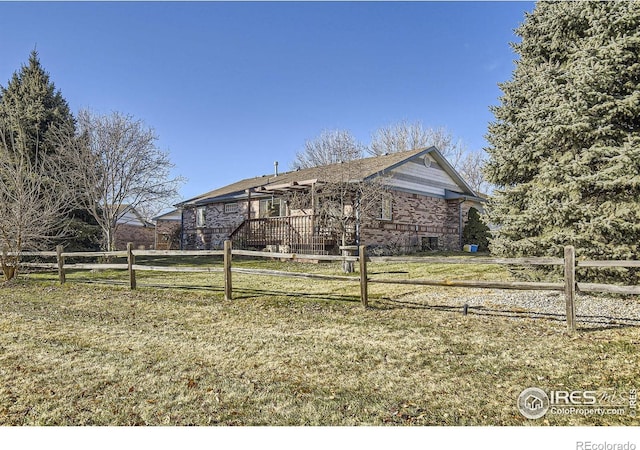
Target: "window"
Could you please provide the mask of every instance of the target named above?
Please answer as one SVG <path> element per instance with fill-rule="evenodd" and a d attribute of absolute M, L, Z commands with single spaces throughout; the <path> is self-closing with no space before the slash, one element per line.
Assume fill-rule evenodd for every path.
<path fill-rule="evenodd" d="M 283 215 L 283 205 L 280 198 L 271 198 L 273 199 L 263 200 L 260 201 L 260 209 L 259 214 L 261 218 L 266 217 L 279 217 Z"/>
<path fill-rule="evenodd" d="M 228 203 L 224 205 L 224 213 L 236 213 L 238 210 L 238 203 Z"/>
<path fill-rule="evenodd" d="M 425 251 L 434 250 L 438 250 L 438 237 L 422 237 L 422 250 Z"/>
<path fill-rule="evenodd" d="M 392 199 L 390 195 L 385 195 L 382 197 L 381 208 L 381 214 L 380 219 L 383 220 L 392 220 Z"/>
<path fill-rule="evenodd" d="M 196 209 L 196 227 L 205 227 L 206 223 L 206 208 L 204 207 L 200 207 Z"/>

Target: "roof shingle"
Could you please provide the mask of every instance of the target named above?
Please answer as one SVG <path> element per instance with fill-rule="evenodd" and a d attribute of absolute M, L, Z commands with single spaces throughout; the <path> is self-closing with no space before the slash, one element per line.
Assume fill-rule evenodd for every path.
<path fill-rule="evenodd" d="M 399 152 L 380 156 L 376 156 L 340 163 L 303 169 L 270 175 L 248 178 L 208 192 L 180 203 L 175 206 L 183 206 L 203 203 L 224 197 L 233 198 L 234 194 L 241 195 L 247 190 L 267 186 L 314 180 L 329 182 L 341 181 L 337 178 L 348 174 L 353 179 L 365 179 L 383 173 L 416 156 L 432 152 L 444 161 L 449 170 L 457 181 L 462 183 L 467 191 L 474 194 L 466 184 L 440 154 L 435 147 L 429 147 L 403 152 Z"/>

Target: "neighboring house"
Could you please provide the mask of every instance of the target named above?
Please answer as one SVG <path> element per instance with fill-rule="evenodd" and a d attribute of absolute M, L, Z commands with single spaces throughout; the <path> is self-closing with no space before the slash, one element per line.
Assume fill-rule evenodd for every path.
<path fill-rule="evenodd" d="M 364 245 L 379 252 L 433 250 L 460 250 L 462 229 L 470 207 L 482 210 L 483 200 L 472 190 L 435 147 L 405 152 L 401 152 L 344 163 L 246 179 L 206 193 L 176 205 L 182 212 L 181 249 L 219 249 L 225 240 L 231 239 L 235 248 L 252 248 L 276 250 L 298 253 L 337 253 L 340 240 L 328 223 L 320 223 L 313 206 L 305 209 L 294 209 L 288 202 L 288 194 L 294 191 L 318 192 L 315 202 L 322 201 L 322 185 L 346 169 L 354 169 L 356 179 L 370 179 L 381 176 L 390 193 L 381 198 L 379 219 L 370 224 L 353 228 L 347 244 Z"/>
<path fill-rule="evenodd" d="M 128 242 L 132 242 L 135 249 L 150 249 L 154 248 L 155 234 L 155 228 L 154 224 L 146 220 L 136 209 L 129 205 L 121 205 L 118 211 L 117 227 L 115 233 L 115 245 L 117 250 L 125 250 Z"/>
<path fill-rule="evenodd" d="M 178 209 L 175 209 L 154 218 L 155 224 L 155 249 L 160 250 L 176 250 L 180 249 L 181 230 L 182 220 L 182 211 Z"/>

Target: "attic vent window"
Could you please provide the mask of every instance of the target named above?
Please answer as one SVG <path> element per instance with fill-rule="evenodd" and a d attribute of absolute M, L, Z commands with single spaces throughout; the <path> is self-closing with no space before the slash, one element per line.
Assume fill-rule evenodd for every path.
<path fill-rule="evenodd" d="M 226 203 L 224 206 L 224 212 L 227 213 L 236 213 L 238 210 L 238 203 Z"/>
<path fill-rule="evenodd" d="M 426 155 L 424 157 L 424 164 L 426 168 L 430 168 L 432 165 L 433 160 L 432 160 L 430 156 Z"/>

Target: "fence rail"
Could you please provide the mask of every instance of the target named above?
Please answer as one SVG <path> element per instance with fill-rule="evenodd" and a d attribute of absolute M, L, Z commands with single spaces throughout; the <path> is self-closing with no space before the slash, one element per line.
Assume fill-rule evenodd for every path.
<path fill-rule="evenodd" d="M 423 263 L 446 264 L 487 264 L 510 265 L 564 265 L 564 258 L 537 257 L 527 258 L 498 258 L 476 257 L 451 258 L 439 257 L 402 257 L 380 256 L 378 257 L 368 257 L 367 261 L 377 263 L 387 262 L 408 263 Z"/>
<path fill-rule="evenodd" d="M 55 252 L 21 252 L 23 256 L 56 258 L 56 263 L 21 263 L 27 267 L 36 267 L 57 270 L 60 283 L 66 283 L 66 270 L 90 270 L 99 269 L 126 270 L 129 274 L 129 287 L 136 290 L 136 271 L 223 273 L 225 298 L 229 300 L 233 297 L 232 273 L 266 276 L 345 281 L 360 284 L 361 303 L 368 307 L 368 287 L 369 283 L 410 285 L 523 290 L 547 290 L 564 292 L 566 303 L 567 324 L 569 331 L 576 331 L 575 298 L 576 290 L 584 292 L 599 292 L 632 295 L 640 295 L 640 286 L 626 286 L 576 282 L 576 267 L 622 267 L 633 268 L 640 267 L 640 261 L 602 261 L 590 260 L 576 261 L 574 247 L 570 246 L 565 247 L 564 258 L 499 258 L 477 257 L 452 258 L 434 257 L 369 257 L 364 246 L 358 247 L 358 256 L 315 255 L 267 252 L 244 250 L 233 250 L 231 241 L 225 241 L 224 250 L 206 250 L 186 251 L 164 250 L 134 250 L 129 243 L 126 251 L 106 252 L 64 252 L 60 245 Z M 564 282 L 549 283 L 545 282 L 522 282 L 463 280 L 393 279 L 369 277 L 367 267 L 370 262 L 377 263 L 472 264 L 523 265 L 551 265 L 564 267 Z M 358 262 L 360 276 L 345 276 L 234 267 L 232 261 L 233 255 L 285 260 L 304 260 Z M 158 266 L 135 263 L 135 256 L 223 256 L 223 267 L 202 267 Z M 127 258 L 127 263 L 81 263 L 65 264 L 65 258 L 82 258 L 84 257 L 112 257 Z"/>
<path fill-rule="evenodd" d="M 406 280 L 369 278 L 369 283 L 396 284 L 432 286 L 455 287 L 478 288 L 487 288 L 513 290 L 540 290 L 563 291 L 565 287 L 564 283 L 521 282 L 482 281 L 468 280 L 430 280 L 426 279 Z"/>

